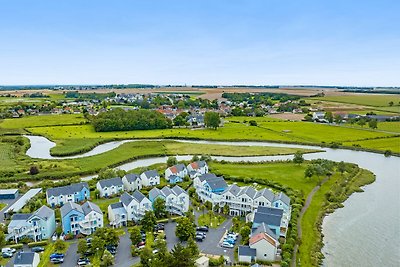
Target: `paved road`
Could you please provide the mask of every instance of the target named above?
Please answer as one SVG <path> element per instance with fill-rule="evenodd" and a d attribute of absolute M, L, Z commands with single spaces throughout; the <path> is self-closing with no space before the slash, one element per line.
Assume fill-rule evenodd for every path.
<path fill-rule="evenodd" d="M 120 236 L 119 246 L 118 244 L 117 252 L 115 256 L 115 266 L 122 267 L 129 267 L 139 262 L 140 261 L 140 257 L 132 257 L 131 254 L 131 242 L 129 234 L 125 229 L 126 233 L 127 234 Z"/>
<path fill-rule="evenodd" d="M 65 252 L 64 262 L 59 266 L 64 267 L 73 267 L 77 265 L 77 262 L 79 258 L 79 254 L 77 252 L 77 242 L 72 242 L 74 243 L 71 243 L 66 253 Z"/>
<path fill-rule="evenodd" d="M 301 240 L 302 234 L 302 232 L 301 221 L 304 214 L 308 208 L 311 202 L 314 195 L 320 188 L 330 177 L 329 176 L 325 178 L 324 179 L 319 186 L 318 184 L 316 187 L 313 188 L 313 189 L 309 194 L 304 205 L 299 214 L 298 221 L 297 233 L 299 240 Z M 298 244 L 296 244 L 294 248 L 293 253 L 292 259 L 290 265 L 291 267 L 295 267 L 296 266 L 297 258 Z"/>

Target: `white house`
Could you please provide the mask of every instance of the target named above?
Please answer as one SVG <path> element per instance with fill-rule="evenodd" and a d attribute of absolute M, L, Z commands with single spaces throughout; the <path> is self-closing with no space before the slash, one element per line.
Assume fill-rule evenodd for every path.
<path fill-rule="evenodd" d="M 117 177 L 115 178 L 101 180 L 97 182 L 96 187 L 98 189 L 100 193 L 100 197 L 109 197 L 115 195 L 124 191 L 124 185 L 121 179 L 122 178 Z"/>
<path fill-rule="evenodd" d="M 40 257 L 38 253 L 32 252 L 17 252 L 16 257 L 15 255 L 13 266 L 16 267 L 36 267 L 38 266 L 40 261 Z"/>
<path fill-rule="evenodd" d="M 128 191 L 141 190 L 142 188 L 142 184 L 140 176 L 138 174 L 130 173 L 131 174 L 126 174 L 122 179 L 122 181 L 126 190 Z"/>
<path fill-rule="evenodd" d="M 252 248 L 251 248 L 248 246 L 239 246 L 238 249 L 238 261 L 241 263 L 250 263 L 255 261 L 256 259 L 256 249 Z"/>
<path fill-rule="evenodd" d="M 166 210 L 173 214 L 182 215 L 189 210 L 189 196 L 187 192 L 177 185 L 172 188 L 172 189 L 167 186 L 160 190 L 157 188 L 153 188 L 149 193 L 149 198 L 152 203 L 158 198 L 161 198 L 165 200 Z"/>
<path fill-rule="evenodd" d="M 212 205 L 219 204 L 222 197 L 222 193 L 229 187 L 225 181 L 222 177 L 218 177 L 214 174 L 208 173 L 195 178 L 193 181 L 193 184 L 199 197 L 202 202 L 210 201 Z"/>
<path fill-rule="evenodd" d="M 88 185 L 85 181 L 81 183 L 78 183 L 60 187 L 51 188 L 47 189 L 46 194 L 46 199 L 48 204 L 52 207 L 61 206 L 68 202 L 75 202 L 75 203 L 90 199 L 90 190 Z"/>
<path fill-rule="evenodd" d="M 189 174 L 190 178 L 194 179 L 194 178 L 204 174 L 208 173 L 209 169 L 207 163 L 204 161 L 198 161 L 188 164 L 187 166 L 188 176 Z"/>
<path fill-rule="evenodd" d="M 148 170 L 150 171 L 143 172 L 140 176 L 141 181 L 143 186 L 154 186 L 160 184 L 160 177 L 157 171 L 155 170 Z"/>
<path fill-rule="evenodd" d="M 127 212 L 122 203 L 123 202 L 117 202 L 119 203 L 115 203 L 108 206 L 108 218 L 111 226 L 118 228 L 118 227 L 122 227 L 127 226 L 127 219 L 128 217 Z"/>
<path fill-rule="evenodd" d="M 79 222 L 81 234 L 82 233 L 86 235 L 89 235 L 95 232 L 97 228 L 100 228 L 104 226 L 103 212 L 101 210 L 98 205 L 95 204 L 89 201 L 87 201 L 81 206 L 84 214 L 84 220 L 80 222 Z"/>
<path fill-rule="evenodd" d="M 252 233 L 249 242 L 249 247 L 256 250 L 256 259 L 264 261 L 275 261 L 277 255 L 277 251 L 279 244 L 278 238 L 271 230 L 267 225 L 263 223 Z"/>
<path fill-rule="evenodd" d="M 11 221 L 8 226 L 8 235 L 6 236 L 6 240 L 14 240 L 17 244 L 19 240 L 25 237 L 31 238 L 35 241 L 38 241 L 50 238 L 56 230 L 55 214 L 54 210 L 51 209 L 46 206 L 43 206 L 31 214 L 27 214 L 19 213 L 13 215 Z"/>
<path fill-rule="evenodd" d="M 126 210 L 127 216 L 127 220 L 131 220 L 136 222 L 142 219 L 146 211 L 152 210 L 152 204 L 150 200 L 138 190 L 136 190 L 130 195 L 127 193 L 122 194 L 120 198 L 120 201 L 123 205 Z"/>
<path fill-rule="evenodd" d="M 178 164 L 173 166 L 172 166 L 166 169 L 165 172 L 165 178 L 168 182 L 169 181 L 171 176 L 176 176 L 181 178 L 181 181 L 187 174 L 188 176 L 188 172 L 184 164 Z"/>

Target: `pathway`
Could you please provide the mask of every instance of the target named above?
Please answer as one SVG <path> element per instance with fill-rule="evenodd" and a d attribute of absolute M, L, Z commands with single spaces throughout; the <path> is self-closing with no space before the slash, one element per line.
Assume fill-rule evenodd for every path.
<path fill-rule="evenodd" d="M 298 219 L 297 234 L 299 239 L 301 240 L 302 236 L 302 230 L 301 223 L 303 216 L 311 203 L 312 199 L 314 195 L 320 188 L 329 178 L 329 175 L 322 180 L 321 184 L 314 187 L 307 197 L 306 201 L 303 207 L 300 212 Z M 293 254 L 290 266 L 293 267 L 295 267 L 296 266 L 297 258 L 298 244 L 296 244 L 293 251 Z"/>

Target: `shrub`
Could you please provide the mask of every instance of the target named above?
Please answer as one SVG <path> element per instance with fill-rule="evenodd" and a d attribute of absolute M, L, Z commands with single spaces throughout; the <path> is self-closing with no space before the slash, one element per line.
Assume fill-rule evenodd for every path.
<path fill-rule="evenodd" d="M 8 246 L 11 248 L 18 249 L 22 249 L 23 248 L 23 244 L 16 244 Z"/>
<path fill-rule="evenodd" d="M 28 243 L 29 248 L 30 247 L 41 246 L 46 246 L 48 243 L 48 241 L 46 240 L 42 241 Z"/>
<path fill-rule="evenodd" d="M 39 170 L 37 166 L 34 165 L 30 167 L 30 171 L 28 172 L 32 175 L 35 175 L 39 173 Z"/>

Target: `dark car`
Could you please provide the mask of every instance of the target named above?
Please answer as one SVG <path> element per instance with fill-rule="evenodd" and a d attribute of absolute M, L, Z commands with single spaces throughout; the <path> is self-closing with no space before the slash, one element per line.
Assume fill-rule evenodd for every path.
<path fill-rule="evenodd" d="M 204 240 L 204 236 L 199 234 L 198 233 L 195 237 L 195 240 L 201 242 Z"/>
<path fill-rule="evenodd" d="M 54 259 L 55 258 L 59 259 L 60 258 L 64 258 L 64 254 L 60 253 L 54 253 L 50 255 L 50 259 Z"/>
<path fill-rule="evenodd" d="M 90 250 L 87 250 L 86 253 L 85 251 L 83 255 L 86 257 L 88 257 L 94 254 L 92 250 L 88 249 Z"/>
<path fill-rule="evenodd" d="M 77 262 L 78 267 L 79 266 L 82 266 L 90 264 L 90 260 L 87 258 L 79 258 Z"/>
<path fill-rule="evenodd" d="M 64 258 L 52 258 L 51 257 L 50 262 L 56 264 L 60 264 L 64 262 Z"/>
<path fill-rule="evenodd" d="M 157 230 L 164 230 L 165 229 L 165 225 L 162 223 L 158 223 L 156 227 L 157 227 Z"/>
<path fill-rule="evenodd" d="M 142 241 L 138 243 L 137 246 L 139 248 L 144 247 L 146 243 L 147 242 Z"/>
<path fill-rule="evenodd" d="M 196 228 L 196 231 L 203 232 L 208 232 L 209 230 L 208 226 L 200 226 Z"/>
<path fill-rule="evenodd" d="M 33 252 L 43 252 L 45 250 L 44 247 L 36 246 L 37 247 L 32 247 L 31 250 Z"/>
<path fill-rule="evenodd" d="M 117 254 L 116 253 L 116 246 L 112 245 L 108 245 L 105 247 L 106 249 L 107 250 L 113 255 Z"/>
<path fill-rule="evenodd" d="M 3 258 L 9 258 L 13 257 L 13 253 L 9 252 L 3 252 L 2 255 Z"/>

